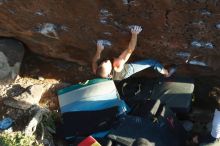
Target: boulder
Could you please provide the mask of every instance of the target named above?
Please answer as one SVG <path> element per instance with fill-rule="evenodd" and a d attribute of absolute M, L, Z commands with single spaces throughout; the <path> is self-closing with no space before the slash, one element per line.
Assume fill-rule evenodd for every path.
<path fill-rule="evenodd" d="M 0 83 L 5 83 L 5 82 L 14 80 L 19 73 L 20 69 L 20 68 L 24 54 L 25 49 L 24 48 L 23 44 L 19 41 L 12 39 L 6 39 L 2 38 L 1 40 L 0 38 Z"/>
<path fill-rule="evenodd" d="M 96 40 L 101 39 L 108 41 L 111 45 L 103 52 L 103 56 L 116 57 L 127 47 L 130 37 L 129 26 L 136 24 L 140 25 L 144 28 L 139 37 L 137 48 L 131 58 L 130 61 L 146 58 L 154 58 L 165 64 L 175 63 L 178 64 L 184 64 L 187 58 L 179 54 L 187 54 L 192 57 L 197 56 L 220 56 L 220 39 L 219 35 L 220 31 L 219 26 L 220 1 L 216 0 L 197 0 L 193 1 L 185 0 L 178 1 L 174 0 L 114 0 L 110 1 L 106 0 L 98 0 L 90 1 L 86 0 L 74 1 L 58 0 L 60 1 L 48 0 L 39 0 L 35 1 L 25 0 L 20 1 L 10 0 L 4 0 L 0 2 L 0 36 L 9 37 L 13 37 L 24 42 L 31 51 L 48 57 L 59 58 L 69 61 L 73 61 L 83 65 L 90 65 L 93 56 L 96 50 Z M 193 42 L 202 42 L 202 45 L 198 46 Z M 5 75 L 8 72 L 6 68 Z"/>
<path fill-rule="evenodd" d="M 4 100 L 4 104 L 11 107 L 19 109 L 26 110 L 33 106 L 34 105 L 38 105 L 39 102 L 41 98 L 43 93 L 45 92 L 45 88 L 41 85 L 35 85 L 28 87 L 23 93 L 17 96 L 11 98 L 7 98 Z"/>

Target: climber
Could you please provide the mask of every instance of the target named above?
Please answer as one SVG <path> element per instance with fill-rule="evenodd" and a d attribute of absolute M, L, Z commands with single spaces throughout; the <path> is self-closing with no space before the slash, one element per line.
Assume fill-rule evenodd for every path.
<path fill-rule="evenodd" d="M 175 68 L 171 68 L 170 71 L 169 71 L 163 67 L 160 63 L 155 60 L 151 59 L 148 59 L 131 63 L 126 64 L 126 63 L 130 57 L 136 46 L 137 41 L 137 37 L 138 35 L 142 30 L 141 26 L 134 25 L 131 29 L 131 35 L 132 35 L 127 49 L 124 50 L 119 57 L 114 59 L 112 62 L 109 60 L 100 61 L 101 55 L 101 54 L 104 49 L 103 41 L 99 40 L 98 42 L 97 40 L 97 50 L 95 56 L 93 57 L 92 64 L 93 73 L 99 77 L 106 78 L 110 78 L 114 80 L 121 80 L 129 77 L 134 74 L 147 68 L 153 67 L 153 68 L 166 77 L 170 77 L 175 71 Z"/>

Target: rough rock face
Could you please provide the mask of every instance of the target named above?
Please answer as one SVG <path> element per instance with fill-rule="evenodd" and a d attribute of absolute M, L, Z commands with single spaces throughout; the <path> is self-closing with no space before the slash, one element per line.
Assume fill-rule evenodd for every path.
<path fill-rule="evenodd" d="M 113 0 L 95 0 L 91 1 L 85 0 L 76 1 L 56 0 L 33 0 L 35 1 L 25 0 L 20 1 L 12 0 L 0 0 L 0 36 L 17 38 L 26 44 L 32 51 L 42 55 L 71 61 L 75 61 L 81 64 L 89 64 L 96 49 L 96 39 L 103 39 L 109 41 L 110 46 L 105 51 L 104 56 L 108 56 L 113 57 L 118 55 L 127 45 L 130 37 L 129 30 L 129 26 L 136 24 L 143 26 L 143 30 L 140 35 L 137 48 L 131 60 L 135 60 L 143 58 L 154 58 L 166 64 L 173 63 L 182 64 L 190 57 L 189 64 L 198 64 L 202 66 L 210 66 L 216 68 L 215 64 L 219 65 L 219 61 L 214 58 L 219 58 L 220 52 L 220 0 L 196 0 L 192 1 L 188 0 Z M 198 55 L 200 59 L 194 58 Z"/>

